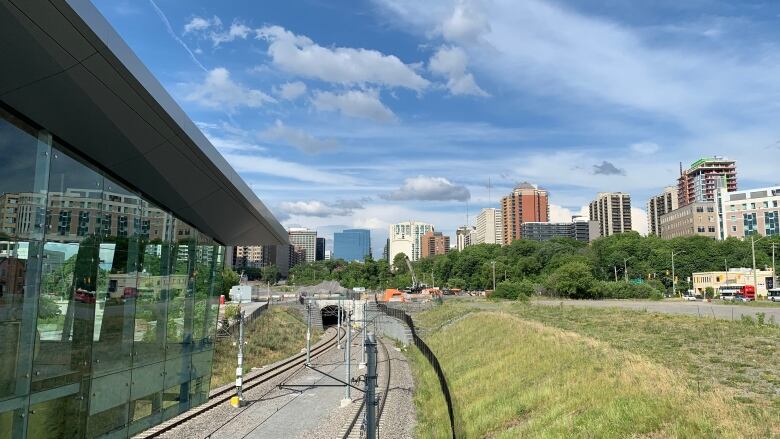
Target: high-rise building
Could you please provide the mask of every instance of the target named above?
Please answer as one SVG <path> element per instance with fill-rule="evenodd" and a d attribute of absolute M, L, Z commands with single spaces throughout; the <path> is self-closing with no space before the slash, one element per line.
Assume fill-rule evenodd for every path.
<path fill-rule="evenodd" d="M 209 400 L 221 284 L 217 281 L 225 265 L 225 246 L 287 244 L 287 232 L 116 32 L 91 1 L 38 2 L 4 1 L 0 7 L 3 71 L 0 77 L 0 192 L 2 199 L 0 242 L 0 438 L 68 437 L 131 438 Z M 61 324 L 52 324 L 54 314 L 35 312 L 38 303 L 52 305 Z"/>
<path fill-rule="evenodd" d="M 696 161 L 684 172 L 680 165 L 680 176 L 678 180 L 678 203 L 679 207 L 695 202 L 711 202 L 715 201 L 716 192 L 721 186 L 729 192 L 737 191 L 737 182 L 736 161 L 716 156 L 715 157 L 703 158 Z"/>
<path fill-rule="evenodd" d="M 440 232 L 429 231 L 421 237 L 421 258 L 437 255 L 442 255 L 448 253 L 450 246 L 450 237 L 444 235 Z"/>
<path fill-rule="evenodd" d="M 599 193 L 597 199 L 591 202 L 589 208 L 590 220 L 598 222 L 599 226 L 599 236 L 609 236 L 614 234 L 627 232 L 632 230 L 631 215 L 631 201 L 629 193 L 617 192 L 606 192 Z"/>
<path fill-rule="evenodd" d="M 310 263 L 316 261 L 316 249 L 317 233 L 316 231 L 304 228 L 290 228 L 288 233 L 290 244 L 297 248 L 305 251 L 305 262 Z"/>
<path fill-rule="evenodd" d="M 476 227 L 474 240 L 473 244 L 502 244 L 503 240 L 503 224 L 501 210 L 496 208 L 485 208 L 480 211 L 476 218 Z"/>
<path fill-rule="evenodd" d="M 666 239 L 698 235 L 710 237 L 714 239 L 718 239 L 718 219 L 716 211 L 716 206 L 714 202 L 694 202 L 669 212 L 660 217 L 659 221 L 660 237 Z"/>
<path fill-rule="evenodd" d="M 346 261 L 364 261 L 366 257 L 371 255 L 371 248 L 370 231 L 367 229 L 346 229 L 341 232 L 334 233 L 334 259 L 342 259 Z"/>
<path fill-rule="evenodd" d="M 456 231 L 456 243 L 455 247 L 458 251 L 462 251 L 464 248 L 474 244 L 475 243 L 476 231 L 474 227 L 466 226 L 460 226 Z"/>
<path fill-rule="evenodd" d="M 780 186 L 730 192 L 726 188 L 722 188 L 718 191 L 716 205 L 719 229 L 719 239 L 730 237 L 744 238 L 754 234 L 769 236 L 775 236 L 780 234 Z"/>
<path fill-rule="evenodd" d="M 288 277 L 290 268 L 296 265 L 298 261 L 296 255 L 296 247 L 287 243 L 282 245 L 264 245 L 262 254 L 263 258 L 262 266 L 268 266 L 275 265 L 281 277 L 286 278 Z"/>
<path fill-rule="evenodd" d="M 679 207 L 677 190 L 674 186 L 665 187 L 663 192 L 650 198 L 647 204 L 648 235 L 660 236 L 661 235 L 659 218 L 667 213 L 677 209 Z"/>
<path fill-rule="evenodd" d="M 325 259 L 325 255 L 326 239 L 323 237 L 317 237 L 316 240 L 316 247 L 315 260 L 317 261 L 321 261 Z"/>
<path fill-rule="evenodd" d="M 517 239 L 522 239 L 522 230 L 521 225 L 525 222 L 545 222 L 549 221 L 549 215 L 548 192 L 539 188 L 535 185 L 525 182 L 520 184 L 514 189 L 512 193 L 502 198 L 501 203 L 501 213 L 503 225 L 502 230 L 503 234 L 502 243 L 506 245 Z"/>
<path fill-rule="evenodd" d="M 388 259 L 391 264 L 397 254 L 404 253 L 413 261 L 419 260 L 421 256 L 420 239 L 425 233 L 434 230 L 433 225 L 426 223 L 410 221 L 394 224 L 389 226 L 389 232 Z"/>
<path fill-rule="evenodd" d="M 263 246 L 234 246 L 234 259 L 233 261 L 234 267 L 251 268 L 260 268 L 263 264 Z"/>

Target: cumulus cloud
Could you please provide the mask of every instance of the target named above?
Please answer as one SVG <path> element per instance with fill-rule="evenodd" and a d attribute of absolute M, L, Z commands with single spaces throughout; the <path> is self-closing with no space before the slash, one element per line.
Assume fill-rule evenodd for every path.
<path fill-rule="evenodd" d="M 490 96 L 486 92 L 477 85 L 472 74 L 466 71 L 468 61 L 468 57 L 465 51 L 458 47 L 441 47 L 431 58 L 429 64 L 429 70 L 434 74 L 448 78 L 447 86 L 450 92 L 454 95 L 461 95 Z"/>
<path fill-rule="evenodd" d="M 586 219 L 589 217 L 589 208 L 587 205 L 582 207 L 578 210 L 561 206 L 559 205 L 551 204 L 549 205 L 550 217 L 550 222 L 571 222 L 573 217 L 577 216 L 582 217 Z"/>
<path fill-rule="evenodd" d="M 643 236 L 647 236 L 648 232 L 647 213 L 644 209 L 632 207 L 631 210 L 631 214 L 632 230 L 636 231 Z"/>
<path fill-rule="evenodd" d="M 647 155 L 656 153 L 660 150 L 660 146 L 658 144 L 651 142 L 640 142 L 629 145 L 633 151 L 638 153 Z"/>
<path fill-rule="evenodd" d="M 338 200 L 335 202 L 325 202 L 314 200 L 309 201 L 282 202 L 279 207 L 281 211 L 288 215 L 316 217 L 322 218 L 336 216 L 347 216 L 352 214 L 354 210 L 364 208 L 363 200 Z"/>
<path fill-rule="evenodd" d="M 604 161 L 600 164 L 593 165 L 593 174 L 598 175 L 625 175 L 626 173 L 624 169 L 617 168 L 612 162 Z"/>
<path fill-rule="evenodd" d="M 463 0 L 459 2 L 454 8 L 451 14 L 445 18 L 441 25 L 441 31 L 442 35 L 446 40 L 467 43 L 477 42 L 483 34 L 490 31 L 490 26 L 487 18 L 480 7 L 476 6 L 474 1 Z"/>
<path fill-rule="evenodd" d="M 437 201 L 466 201 L 470 199 L 470 190 L 464 186 L 455 184 L 442 177 L 431 177 L 419 176 L 405 179 L 404 184 L 396 191 L 386 194 L 380 196 L 385 199 L 397 201 L 406 200 Z"/>
<path fill-rule="evenodd" d="M 306 92 L 307 88 L 304 83 L 299 81 L 290 82 L 283 84 L 275 89 L 276 94 L 281 98 L 287 100 L 294 100 L 301 96 Z"/>
<path fill-rule="evenodd" d="M 314 78 L 333 83 L 348 84 L 374 84 L 392 87 L 403 87 L 419 91 L 429 86 L 429 81 L 422 77 L 410 66 L 404 63 L 395 55 L 387 55 L 375 50 L 348 48 L 341 47 L 331 48 L 322 47 L 305 36 L 297 35 L 279 26 L 267 26 L 257 30 L 257 37 L 269 41 L 268 52 L 275 66 L 289 73 L 305 77 Z"/>
<path fill-rule="evenodd" d="M 229 111 L 233 111 L 240 107 L 256 108 L 268 103 L 277 102 L 274 98 L 259 90 L 249 88 L 233 81 L 227 69 L 219 67 L 207 72 L 203 83 L 190 85 L 189 90 L 184 99 L 209 108 L 225 109 Z"/>
<path fill-rule="evenodd" d="M 184 34 L 196 32 L 203 31 L 209 28 L 217 26 L 221 26 L 222 22 L 219 18 L 215 16 L 211 18 L 206 18 L 195 16 L 184 27 Z"/>
<path fill-rule="evenodd" d="M 230 42 L 239 39 L 246 39 L 253 30 L 249 27 L 240 23 L 233 23 L 227 31 L 212 32 L 208 35 L 212 41 L 214 46 L 217 46 L 223 43 Z"/>
<path fill-rule="evenodd" d="M 336 149 L 339 145 L 334 139 L 318 139 L 301 130 L 286 126 L 282 121 L 276 120 L 275 125 L 264 132 L 265 136 L 274 139 L 281 140 L 290 145 L 306 153 L 313 154 Z"/>
<path fill-rule="evenodd" d="M 379 100 L 379 91 L 375 89 L 369 90 L 352 90 L 339 94 L 331 92 L 321 91 L 315 92 L 312 101 L 315 108 L 321 111 L 337 111 L 345 115 L 352 117 L 369 119 L 384 123 L 396 121 L 396 115 Z"/>

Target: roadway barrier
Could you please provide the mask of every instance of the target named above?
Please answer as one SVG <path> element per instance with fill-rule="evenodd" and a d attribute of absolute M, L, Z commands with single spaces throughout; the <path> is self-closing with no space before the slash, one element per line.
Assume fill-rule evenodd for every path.
<path fill-rule="evenodd" d="M 402 310 L 388 307 L 385 303 L 377 303 L 377 309 L 387 315 L 403 322 L 409 327 L 414 343 L 426 358 L 433 368 L 438 378 L 447 406 L 452 434 L 452 438 L 456 439 L 456 427 L 454 406 L 445 376 L 438 359 L 432 351 L 427 345 L 417 334 L 413 320 L 407 313 Z"/>

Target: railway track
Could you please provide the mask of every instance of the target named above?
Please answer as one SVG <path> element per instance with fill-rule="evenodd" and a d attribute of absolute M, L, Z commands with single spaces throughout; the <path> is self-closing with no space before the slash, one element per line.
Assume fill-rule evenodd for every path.
<path fill-rule="evenodd" d="M 235 386 L 227 385 L 211 391 L 207 402 L 137 435 L 135 439 L 155 438 L 203 414 L 220 405 L 229 401 L 231 397 L 235 395 Z M 243 392 L 249 390 L 278 376 L 302 366 L 306 363 L 306 356 L 305 352 L 289 358 L 266 369 L 252 372 L 246 375 L 243 384 Z M 333 348 L 337 337 L 342 339 L 347 335 L 343 329 L 339 328 L 333 336 L 312 347 L 311 354 L 312 359 L 321 355 Z"/>
<path fill-rule="evenodd" d="M 391 372 L 391 363 L 388 350 L 384 342 L 381 338 L 377 337 L 378 345 L 381 346 L 381 350 L 384 360 L 378 360 L 379 364 L 385 364 L 384 371 L 385 378 L 384 383 L 383 390 L 380 395 L 376 424 L 378 429 L 380 423 L 389 391 Z M 364 414 L 366 401 L 364 397 L 355 415 L 351 420 L 343 436 L 343 439 L 358 439 L 365 436 Z"/>

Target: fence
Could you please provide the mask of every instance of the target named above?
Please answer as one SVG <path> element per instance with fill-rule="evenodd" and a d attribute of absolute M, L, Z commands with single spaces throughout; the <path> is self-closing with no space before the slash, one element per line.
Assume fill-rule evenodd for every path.
<path fill-rule="evenodd" d="M 387 315 L 400 320 L 406 324 L 409 328 L 414 342 L 416 346 L 426 358 L 433 368 L 438 378 L 447 406 L 452 434 L 452 438 L 456 439 L 456 430 L 454 406 L 445 376 L 438 359 L 427 345 L 417 334 L 413 319 L 403 310 L 391 308 L 382 303 L 377 303 L 377 309 Z"/>
<path fill-rule="evenodd" d="M 218 323 L 217 338 L 227 337 L 232 335 L 238 324 L 238 319 L 233 319 L 229 320 L 225 319 Z M 265 303 L 255 308 L 249 313 L 245 314 L 244 319 L 244 323 L 247 324 L 260 316 L 268 307 L 268 303 Z"/>

